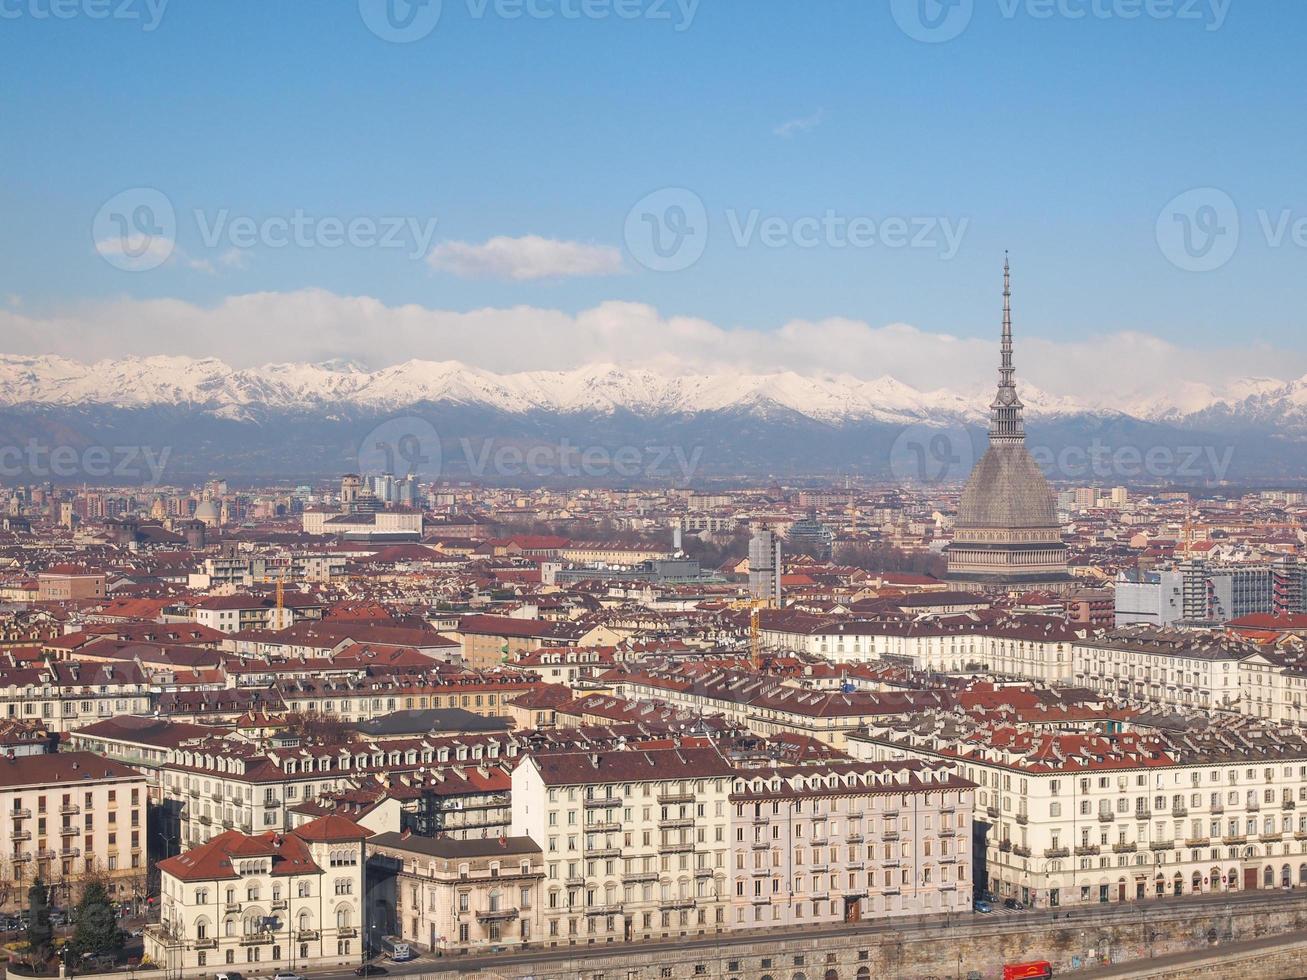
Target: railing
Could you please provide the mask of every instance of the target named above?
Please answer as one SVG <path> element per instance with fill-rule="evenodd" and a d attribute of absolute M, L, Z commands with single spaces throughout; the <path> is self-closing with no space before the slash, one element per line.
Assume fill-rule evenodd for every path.
<path fill-rule="evenodd" d="M 242 907 L 239 902 L 232 901 L 225 903 L 224 911 L 228 913 L 238 913 Z"/>
<path fill-rule="evenodd" d="M 79 847 L 66 847 L 61 850 L 60 853 L 61 858 L 75 858 L 81 855 L 81 851 Z"/>
<path fill-rule="evenodd" d="M 15 841 L 25 841 L 31 839 L 31 832 L 27 830 L 14 830 L 11 835 L 11 839 Z"/>
<path fill-rule="evenodd" d="M 1070 856 L 1070 849 L 1065 847 L 1046 848 L 1043 855 L 1047 858 L 1066 858 Z"/>
<path fill-rule="evenodd" d="M 624 907 L 623 903 L 614 903 L 614 904 L 590 906 L 584 909 L 584 914 L 588 916 L 597 916 L 618 915 L 622 914 Z"/>
<path fill-rule="evenodd" d="M 1016 823 L 1020 825 L 1027 825 L 1029 822 L 1029 817 L 1028 813 L 1022 812 L 1018 812 L 1015 817 Z"/>
<path fill-rule="evenodd" d="M 695 821 L 693 817 L 687 817 L 683 818 L 671 818 L 664 820 L 659 820 L 657 825 L 661 829 L 678 829 L 692 827 Z"/>
<path fill-rule="evenodd" d="M 998 851 L 1006 853 L 1012 850 L 1013 845 L 1011 840 L 1003 840 L 998 843 Z"/>
<path fill-rule="evenodd" d="M 1265 843 L 1276 842 L 1280 841 L 1282 837 L 1282 833 L 1278 832 L 1271 832 L 1259 834 L 1259 841 Z"/>
<path fill-rule="evenodd" d="M 1296 802 L 1292 800 L 1283 800 L 1281 804 L 1281 810 L 1292 810 L 1296 808 Z"/>
<path fill-rule="evenodd" d="M 573 887 L 575 888 L 584 887 L 587 880 L 585 876 L 572 876 L 565 879 L 565 887 Z M 654 876 L 656 879 L 656 874 Z"/>
<path fill-rule="evenodd" d="M 507 909 L 493 910 L 480 910 L 475 913 L 476 918 L 480 921 L 505 921 L 514 919 L 519 916 L 519 911 L 516 907 Z"/>
<path fill-rule="evenodd" d="M 268 945 L 273 943 L 274 939 L 274 934 L 270 932 L 247 933 L 240 938 L 240 945 L 245 946 Z"/>
<path fill-rule="evenodd" d="M 622 827 L 621 821 L 604 821 L 584 824 L 584 829 L 586 832 L 603 833 L 620 831 Z"/>
<path fill-rule="evenodd" d="M 1100 845 L 1080 845 L 1075 847 L 1074 852 L 1076 856 L 1092 856 L 1099 855 L 1101 851 Z"/>
<path fill-rule="evenodd" d="M 59 812 L 62 815 L 75 815 L 79 813 L 81 809 L 78 804 L 68 804 L 60 807 Z"/>
<path fill-rule="evenodd" d="M 584 808 L 603 808 L 621 806 L 623 802 L 622 798 L 616 797 L 607 798 L 603 797 L 597 797 L 595 798 L 586 798 L 583 802 Z"/>
<path fill-rule="evenodd" d="M 1115 821 L 1115 813 L 1110 811 L 1101 811 L 1096 815 L 1099 822 L 1107 823 Z"/>
<path fill-rule="evenodd" d="M 1015 856 L 1027 858 L 1031 856 L 1031 850 L 1028 846 L 1022 845 L 1016 845 L 1013 849 L 1013 853 Z"/>
<path fill-rule="evenodd" d="M 694 850 L 694 843 L 667 843 L 659 845 L 658 849 L 660 853 L 688 853 Z M 617 849 L 614 849 L 614 854 L 618 853 Z"/>
<path fill-rule="evenodd" d="M 1247 835 L 1241 834 L 1236 835 L 1226 835 L 1221 838 L 1223 844 L 1230 845 L 1234 845 L 1245 844 L 1247 841 Z"/>
<path fill-rule="evenodd" d="M 218 940 L 215 938 L 200 938 L 195 940 L 195 947 L 197 950 L 216 949 L 218 946 Z"/>
<path fill-rule="evenodd" d="M 605 859 L 619 856 L 622 850 L 617 847 L 606 847 L 585 848 L 583 854 L 588 859 Z"/>
<path fill-rule="evenodd" d="M 342 927 L 337 929 L 337 936 L 340 938 L 355 938 L 358 934 L 357 928 L 353 927 Z"/>
<path fill-rule="evenodd" d="M 81 829 L 75 826 L 69 825 L 60 826 L 59 833 L 62 836 L 75 836 L 81 833 Z"/>
<path fill-rule="evenodd" d="M 686 804 L 694 802 L 696 798 L 693 793 L 673 792 L 659 794 L 657 797 L 658 804 Z"/>
<path fill-rule="evenodd" d="M 1138 846 L 1137 842 L 1124 842 L 1118 841 L 1111 846 L 1115 853 L 1132 853 L 1138 851 Z"/>
<path fill-rule="evenodd" d="M 1184 841 L 1184 845 L 1190 848 L 1211 846 L 1211 837 L 1199 837 L 1197 838 L 1189 838 Z"/>
<path fill-rule="evenodd" d="M 274 911 L 288 909 L 288 900 L 273 900 L 271 903 L 271 909 Z"/>
<path fill-rule="evenodd" d="M 633 872 L 622 875 L 623 884 L 633 884 L 655 882 L 659 879 L 659 873 L 656 871 L 649 871 L 645 872 Z"/>
<path fill-rule="evenodd" d="M 1178 818 L 1182 818 L 1187 816 L 1189 812 L 1187 807 L 1183 806 L 1173 806 L 1171 812 L 1173 817 Z"/>
<path fill-rule="evenodd" d="M 296 932 L 296 939 L 299 941 L 307 941 L 316 940 L 318 937 L 318 930 L 300 930 Z"/>
<path fill-rule="evenodd" d="M 1155 851 L 1162 850 L 1170 850 L 1175 848 L 1176 844 L 1174 840 L 1158 840 L 1150 843 L 1150 848 Z"/>
<path fill-rule="evenodd" d="M 10 811 L 8 811 L 10 816 L 15 819 L 23 819 L 31 816 L 31 812 L 30 808 L 15 808 Z"/>

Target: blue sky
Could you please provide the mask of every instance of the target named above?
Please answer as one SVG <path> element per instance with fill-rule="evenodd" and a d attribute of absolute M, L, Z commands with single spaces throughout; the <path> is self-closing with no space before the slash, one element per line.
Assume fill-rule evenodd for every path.
<path fill-rule="evenodd" d="M 375 299 L 383 309 L 592 311 L 652 308 L 659 322 L 693 317 L 737 337 L 744 348 L 798 320 L 911 325 L 924 334 L 990 339 L 996 330 L 1002 249 L 1012 249 L 1019 334 L 1048 342 L 1039 356 L 1052 362 L 1101 336 L 1106 359 L 1125 348 L 1151 373 L 1185 350 L 1191 375 L 1307 371 L 1307 240 L 1293 241 L 1293 220 L 1307 219 L 1307 161 L 1300 48 L 1307 12 L 1301 4 L 1120 0 L 976 0 L 951 12 L 924 0 L 926 16 L 964 16 L 965 28 L 951 41 L 919 42 L 899 26 L 918 1 L 840 2 L 589 0 L 609 17 L 566 16 L 581 0 L 535 0 L 537 15 L 512 16 L 516 0 L 444 0 L 437 25 L 423 39 L 394 44 L 373 34 L 357 0 L 170 0 L 119 0 L 63 0 L 68 18 L 45 17 L 53 0 L 2 0 L 0 10 L 1 269 L 0 350 L 87 355 L 206 352 L 197 323 L 216 332 L 210 353 L 246 361 L 352 356 L 378 365 L 412 356 L 456 356 L 497 369 L 523 366 L 486 328 L 478 346 L 441 336 L 391 345 L 384 316 L 359 322 L 354 345 L 289 322 L 303 306 L 260 306 L 269 320 L 253 325 L 202 316 L 249 295 Z M 686 268 L 654 272 L 626 233 L 633 204 L 663 187 L 691 190 L 708 219 L 703 255 Z M 97 249 L 104 205 L 134 187 L 160 192 L 177 214 L 167 261 L 147 271 L 126 271 Z M 399 246 L 270 246 L 262 223 L 297 214 L 320 220 L 405 221 Z M 1195 272 L 1173 250 L 1181 221 L 1214 219 L 1228 243 L 1230 205 L 1239 220 L 1238 247 Z M 873 349 L 870 364 L 832 357 L 829 366 L 865 376 L 894 373 L 928 387 L 928 368 Z M 876 229 L 858 246 L 823 228 L 806 248 L 795 240 L 827 217 Z M 251 244 L 204 230 L 239 217 L 259 227 Z M 1212 188 L 1186 219 L 1163 210 L 1190 188 Z M 921 236 L 917 247 L 880 237 L 900 219 Z M 1118 349 L 1111 338 L 1136 334 L 1150 338 Z M 127 16 L 97 19 L 100 2 Z M 618 336 L 602 356 L 625 354 Z M 752 238 L 732 230 L 755 219 Z"/>

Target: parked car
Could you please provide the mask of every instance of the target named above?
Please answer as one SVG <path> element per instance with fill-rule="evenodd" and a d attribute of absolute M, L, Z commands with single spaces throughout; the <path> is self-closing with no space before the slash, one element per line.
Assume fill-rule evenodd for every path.
<path fill-rule="evenodd" d="M 363 977 L 385 975 L 389 972 L 385 968 L 375 964 L 366 963 L 353 970 L 356 976 Z"/>
<path fill-rule="evenodd" d="M 990 913 L 994 910 L 991 902 L 983 899 L 977 899 L 973 905 L 974 911 L 981 913 Z"/>
<path fill-rule="evenodd" d="M 303 976 L 293 972 L 287 971 L 279 971 L 274 974 L 273 980 L 306 980 Z"/>
<path fill-rule="evenodd" d="M 1003 904 L 1006 909 L 1021 911 L 1025 909 L 1025 904 L 1012 897 L 1010 897 L 1005 899 Z"/>
<path fill-rule="evenodd" d="M 222 972 L 215 974 L 215 980 L 245 980 L 242 973 L 234 971 L 230 971 L 228 972 Z"/>

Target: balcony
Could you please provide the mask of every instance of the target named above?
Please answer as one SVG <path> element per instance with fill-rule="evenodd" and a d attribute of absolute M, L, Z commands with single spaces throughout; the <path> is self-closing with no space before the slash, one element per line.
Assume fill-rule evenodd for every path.
<path fill-rule="evenodd" d="M 1258 838 L 1260 842 L 1267 843 L 1280 841 L 1283 835 L 1279 832 L 1271 832 L 1269 833 L 1261 833 Z"/>
<path fill-rule="evenodd" d="M 989 805 L 986 809 L 986 815 L 989 819 L 993 820 L 998 818 L 999 812 L 997 808 Z"/>
<path fill-rule="evenodd" d="M 262 803 L 265 808 L 273 808 L 280 805 L 280 800 L 275 798 L 265 798 Z"/>
<path fill-rule="evenodd" d="M 598 916 L 621 915 L 624 909 L 624 905 L 620 903 L 613 904 L 590 906 L 584 910 L 584 914 L 588 916 Z"/>
<path fill-rule="evenodd" d="M 1100 811 L 1097 815 L 1098 822 L 1109 823 L 1115 821 L 1115 813 L 1108 811 Z"/>
<path fill-rule="evenodd" d="M 695 802 L 696 796 L 692 793 L 672 792 L 657 795 L 657 803 L 671 805 L 678 804 L 687 804 Z"/>
<path fill-rule="evenodd" d="M 1171 812 L 1172 816 L 1175 818 L 1183 818 L 1187 816 L 1189 812 L 1187 807 L 1183 806 L 1173 806 Z"/>
<path fill-rule="evenodd" d="M 694 844 L 690 842 L 684 843 L 668 843 L 659 845 L 658 849 L 660 853 L 689 853 L 694 851 Z"/>
<path fill-rule="evenodd" d="M 565 886 L 571 888 L 577 888 L 584 887 L 587 880 L 585 876 L 571 876 L 565 879 Z"/>
<path fill-rule="evenodd" d="M 240 939 L 240 946 L 259 946 L 272 944 L 274 940 L 274 935 L 270 932 L 257 932 L 243 935 Z"/>
<path fill-rule="evenodd" d="M 1210 812 L 1213 814 L 1224 814 L 1224 804 L 1220 803 L 1215 803 L 1210 806 Z"/>
<path fill-rule="evenodd" d="M 1176 844 L 1174 840 L 1161 840 L 1157 841 L 1154 841 L 1149 845 L 1151 850 L 1155 851 L 1166 850 L 1171 850 L 1175 848 Z"/>
<path fill-rule="evenodd" d="M 1015 817 L 1016 823 L 1020 825 L 1027 825 L 1029 822 L 1029 818 L 1028 813 L 1022 812 L 1018 812 Z"/>
<path fill-rule="evenodd" d="M 861 843 L 865 840 L 863 834 L 859 833 L 851 833 L 846 838 L 848 843 L 853 844 Z"/>
<path fill-rule="evenodd" d="M 1137 842 L 1128 842 L 1118 841 L 1111 846 L 1114 853 L 1133 853 L 1138 850 L 1138 846 Z"/>
<path fill-rule="evenodd" d="M 704 867 L 695 869 L 694 876 L 696 879 L 703 878 L 709 878 L 713 877 L 713 869 Z"/>
<path fill-rule="evenodd" d="M 1011 840 L 1002 840 L 997 844 L 999 852 L 1007 853 L 1011 852 L 1013 845 Z"/>
<path fill-rule="evenodd" d="M 30 808 L 15 808 L 8 812 L 10 816 L 15 819 L 24 819 L 32 816 Z"/>
<path fill-rule="evenodd" d="M 690 817 L 685 818 L 672 818 L 664 820 L 659 820 L 657 826 L 662 830 L 688 828 L 694 825 L 694 818 Z"/>
<path fill-rule="evenodd" d="M 76 804 L 68 804 L 60 807 L 59 812 L 62 815 L 75 815 L 81 812 L 80 806 Z"/>
<path fill-rule="evenodd" d="M 1281 804 L 1281 809 L 1287 811 L 1296 809 L 1296 802 L 1292 800 L 1283 800 Z"/>
<path fill-rule="evenodd" d="M 1013 854 L 1018 857 L 1030 858 L 1032 851 L 1028 846 L 1022 845 L 1017 845 L 1013 847 Z"/>
<path fill-rule="evenodd" d="M 1095 856 L 1100 854 L 1101 850 L 1100 845 L 1090 845 L 1088 844 L 1075 847 L 1074 852 L 1076 856 Z"/>
<path fill-rule="evenodd" d="M 659 873 L 655 871 L 649 871 L 645 872 L 634 872 L 622 875 L 622 880 L 624 884 L 652 883 L 657 881 L 659 877 Z"/>
<path fill-rule="evenodd" d="M 660 900 L 659 905 L 661 910 L 671 910 L 690 909 L 695 907 L 696 902 L 693 897 L 682 897 L 678 898 L 669 898 Z"/>
<path fill-rule="evenodd" d="M 338 938 L 355 938 L 358 934 L 358 929 L 354 927 L 343 927 L 336 930 Z"/>
<path fill-rule="evenodd" d="M 618 797 L 596 797 L 594 798 L 586 798 L 583 802 L 583 806 L 588 809 L 595 808 L 605 808 L 621 806 L 624 801 Z"/>
<path fill-rule="evenodd" d="M 1246 810 L 1249 812 L 1256 812 L 1261 810 L 1261 804 L 1257 801 L 1248 801 L 1246 805 Z"/>
<path fill-rule="evenodd" d="M 1240 834 L 1238 835 L 1226 835 L 1221 838 L 1222 843 L 1226 845 L 1239 845 L 1247 843 L 1247 835 Z"/>
<path fill-rule="evenodd" d="M 16 852 L 11 855 L 12 861 L 16 863 L 28 861 L 32 859 L 32 854 L 28 852 Z"/>
<path fill-rule="evenodd" d="M 200 950 L 216 949 L 218 946 L 218 940 L 215 938 L 200 938 L 195 940 L 195 949 Z"/>
<path fill-rule="evenodd" d="M 60 827 L 59 832 L 60 836 L 75 836 L 81 833 L 81 829 L 72 825 L 65 825 Z"/>
<path fill-rule="evenodd" d="M 78 858 L 81 854 L 81 849 L 78 847 L 65 847 L 59 852 L 61 858 Z"/>
<path fill-rule="evenodd" d="M 26 841 L 31 839 L 31 832 L 27 830 L 14 830 L 11 835 L 11 839 L 14 841 Z"/>
<path fill-rule="evenodd" d="M 478 921 L 487 922 L 497 922 L 510 921 L 517 918 L 520 914 L 518 908 L 506 908 L 508 909 L 490 910 L 479 910 L 475 914 Z M 339 931 L 342 936 L 344 931 Z"/>
<path fill-rule="evenodd" d="M 240 902 L 230 901 L 225 903 L 224 910 L 227 913 L 239 913 L 241 908 Z"/>
<path fill-rule="evenodd" d="M 1199 837 L 1197 838 L 1189 838 L 1184 841 L 1184 846 L 1189 848 L 1204 847 L 1210 846 L 1211 842 L 1211 837 Z"/>
<path fill-rule="evenodd" d="M 297 941 L 310 941 L 317 940 L 319 935 L 317 930 L 300 930 L 295 933 Z"/>
<path fill-rule="evenodd" d="M 587 847 L 583 849 L 583 854 L 586 859 L 605 859 L 618 857 L 621 853 L 621 848 L 614 846 L 603 846 L 599 847 Z"/>
<path fill-rule="evenodd" d="M 1071 853 L 1069 848 L 1062 847 L 1046 848 L 1043 855 L 1049 859 L 1058 858 L 1065 858 L 1069 857 Z"/>
<path fill-rule="evenodd" d="M 275 911 L 282 910 L 286 910 L 288 907 L 288 901 L 283 899 L 279 900 L 273 900 L 270 904 L 271 910 Z"/>
<path fill-rule="evenodd" d="M 585 831 L 591 833 L 605 833 L 621 831 L 622 825 L 619 821 L 603 821 L 601 822 L 587 823 L 584 827 Z"/>

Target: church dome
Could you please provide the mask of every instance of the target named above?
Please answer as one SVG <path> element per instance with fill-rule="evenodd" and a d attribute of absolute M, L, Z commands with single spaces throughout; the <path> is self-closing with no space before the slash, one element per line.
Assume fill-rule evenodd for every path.
<path fill-rule="evenodd" d="M 1059 527 L 1054 496 L 1044 475 L 1022 442 L 991 444 L 972 472 L 962 495 L 955 527 L 962 529 L 1053 528 Z"/>

